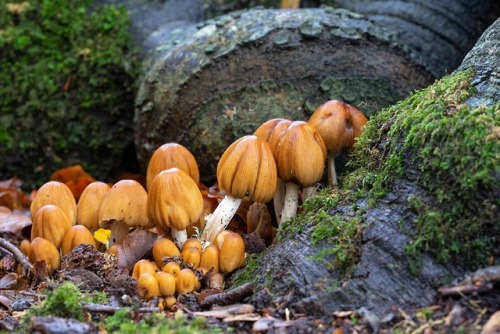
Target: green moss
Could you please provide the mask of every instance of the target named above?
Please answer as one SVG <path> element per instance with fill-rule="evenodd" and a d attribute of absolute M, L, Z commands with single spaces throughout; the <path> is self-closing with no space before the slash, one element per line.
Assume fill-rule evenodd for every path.
<path fill-rule="evenodd" d="M 500 231 L 500 226 L 495 223 L 495 213 L 500 205 L 498 197 L 500 165 L 500 143 L 498 133 L 500 122 L 500 103 L 487 108 L 483 106 L 471 108 L 463 102 L 475 92 L 470 85 L 472 72 L 462 72 L 445 77 L 426 89 L 416 92 L 409 98 L 380 112 L 371 118 L 359 140 L 358 148 L 352 153 L 350 165 L 354 170 L 347 178 L 345 188 L 367 191 L 373 205 L 391 189 L 397 178 L 404 177 L 425 190 L 426 198 L 415 195 L 408 198 L 409 207 L 417 214 L 407 251 L 410 256 L 417 258 L 420 252 L 428 252 L 435 255 L 440 261 L 458 260 L 463 264 L 475 267 L 485 264 Z"/>
<path fill-rule="evenodd" d="M 32 1 L 0 0 L 0 97 L 0 157 L 0 175 L 4 178 L 18 175 L 24 180 L 25 186 L 33 188 L 46 181 L 51 172 L 59 168 L 78 163 L 83 164 L 87 171 L 99 178 L 104 178 L 122 167 L 126 149 L 133 144 L 132 126 L 135 84 L 139 63 L 135 61 L 136 54 L 132 49 L 127 27 L 129 22 L 125 7 L 95 6 L 90 10 L 92 0 L 46 0 Z"/>
<path fill-rule="evenodd" d="M 263 253 L 258 254 L 249 254 L 245 260 L 246 264 L 244 270 L 237 271 L 232 282 L 231 286 L 236 287 L 249 282 L 255 282 L 258 277 L 257 273 L 258 273 L 259 266 Z"/>
<path fill-rule="evenodd" d="M 112 315 L 107 317 L 104 322 L 104 328 L 109 333 L 122 333 L 126 334 L 145 333 L 175 333 L 179 334 L 190 333 L 217 333 L 222 331 L 217 328 L 209 328 L 205 317 L 194 318 L 189 320 L 182 316 L 177 317 L 174 319 L 165 318 L 165 315 L 158 313 L 153 313 L 144 317 L 139 321 L 133 320 L 134 314 L 133 310 L 129 308 L 123 308 Z"/>

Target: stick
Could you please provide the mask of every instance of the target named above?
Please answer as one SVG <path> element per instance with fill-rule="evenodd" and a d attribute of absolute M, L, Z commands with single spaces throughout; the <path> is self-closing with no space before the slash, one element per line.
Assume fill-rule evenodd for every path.
<path fill-rule="evenodd" d="M 467 285 L 459 286 L 447 287 L 439 288 L 438 290 L 441 295 L 446 296 L 451 296 L 469 294 L 476 292 L 484 292 L 489 291 L 493 288 L 493 284 L 487 284 L 485 285 L 480 286 L 474 285 Z"/>
<path fill-rule="evenodd" d="M 200 306 L 205 308 L 209 307 L 213 305 L 218 305 L 222 306 L 234 304 L 240 301 L 246 297 L 252 294 L 254 287 L 252 283 L 246 283 L 238 287 L 219 293 L 211 295 L 205 298 L 200 304 Z"/>
<path fill-rule="evenodd" d="M 94 304 L 84 304 L 83 306 L 83 310 L 90 312 L 111 314 L 121 310 L 121 308 L 108 305 Z M 141 313 L 145 313 L 160 312 L 160 308 L 158 307 L 142 307 L 137 309 L 137 312 Z"/>
<path fill-rule="evenodd" d="M 23 275 L 27 275 L 28 273 L 33 272 L 34 268 L 33 266 L 26 256 L 21 252 L 19 248 L 5 239 L 0 237 L 0 247 L 4 248 L 6 250 L 14 255 L 16 259 L 21 265 L 23 269 Z"/>

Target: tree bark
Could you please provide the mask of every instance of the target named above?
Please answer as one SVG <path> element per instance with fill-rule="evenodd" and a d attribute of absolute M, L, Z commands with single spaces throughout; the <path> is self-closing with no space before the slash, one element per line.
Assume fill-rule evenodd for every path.
<path fill-rule="evenodd" d="M 388 32 L 384 32 L 369 20 L 355 13 L 328 8 L 283 11 L 279 10 L 254 10 L 232 13 L 204 23 L 194 34 L 182 33 L 176 39 L 158 47 L 154 63 L 142 82 L 136 101 L 136 144 L 139 158 L 144 168 L 154 150 L 165 142 L 174 141 L 186 146 L 196 157 L 205 183 L 214 182 L 217 159 L 234 140 L 244 135 L 253 133 L 260 124 L 272 118 L 281 117 L 297 120 L 307 119 L 317 106 L 330 99 L 340 99 L 357 106 L 368 115 L 404 97 L 413 90 L 430 84 L 434 79 Z"/>

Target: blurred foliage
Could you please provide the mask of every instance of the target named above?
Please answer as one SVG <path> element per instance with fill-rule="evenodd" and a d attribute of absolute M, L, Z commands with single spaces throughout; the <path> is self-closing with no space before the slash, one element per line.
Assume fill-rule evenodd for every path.
<path fill-rule="evenodd" d="M 74 164 L 81 164 L 96 178 L 103 179 L 120 172 L 119 168 L 124 165 L 125 151 L 133 146 L 132 124 L 135 89 L 135 80 L 139 72 L 139 63 L 136 59 L 136 52 L 132 49 L 128 29 L 129 19 L 124 6 L 98 6 L 91 8 L 92 0 L 54 0 L 10 1 L 0 0 L 0 179 L 17 175 L 22 176 L 26 189 L 38 187 L 55 169 Z"/>

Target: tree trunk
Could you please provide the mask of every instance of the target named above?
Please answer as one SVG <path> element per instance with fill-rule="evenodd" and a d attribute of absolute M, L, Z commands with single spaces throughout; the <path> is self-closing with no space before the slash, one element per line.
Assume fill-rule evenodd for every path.
<path fill-rule="evenodd" d="M 321 9 L 301 10 L 255 10 L 232 13 L 204 23 L 194 34 L 182 33 L 177 38 L 157 47 L 154 63 L 142 82 L 136 101 L 136 143 L 139 159 L 144 167 L 155 149 L 165 142 L 175 141 L 187 147 L 198 160 L 202 181 L 206 183 L 214 182 L 217 159 L 233 141 L 244 135 L 253 133 L 260 124 L 272 118 L 281 117 L 297 120 L 307 119 L 317 106 L 330 99 L 340 99 L 357 106 L 368 115 L 404 97 L 413 90 L 430 84 L 434 79 L 395 39 L 365 18 L 345 10 Z"/>

